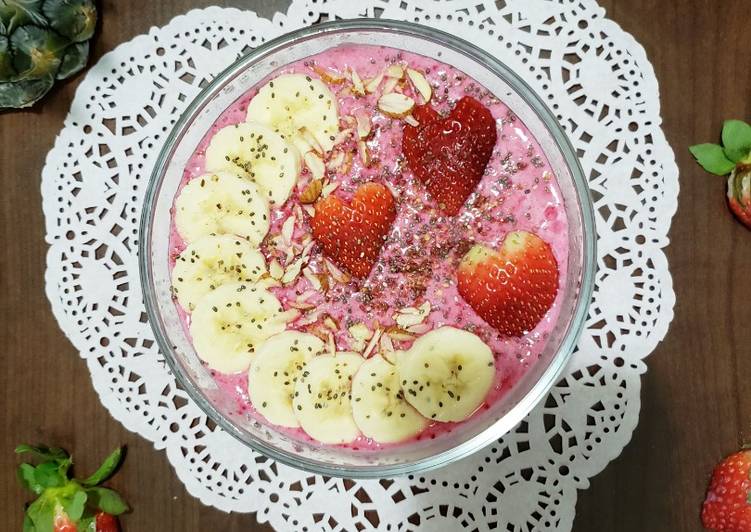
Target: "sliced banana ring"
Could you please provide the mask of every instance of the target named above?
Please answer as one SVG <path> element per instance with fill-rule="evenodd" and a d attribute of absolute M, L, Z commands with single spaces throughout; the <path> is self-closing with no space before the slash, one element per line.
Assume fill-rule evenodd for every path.
<path fill-rule="evenodd" d="M 294 413 L 304 431 L 313 438 L 323 443 L 332 444 L 341 444 L 351 442 L 361 435 L 352 416 L 351 397 L 351 386 L 352 378 L 364 360 L 359 354 L 343 352 L 342 353 L 321 355 L 313 358 L 306 364 L 295 386 L 293 401 Z"/>
<path fill-rule="evenodd" d="M 312 135 L 323 150 L 327 152 L 331 150 L 335 138 L 339 130 L 339 120 L 336 99 L 327 86 L 320 80 L 301 74 L 287 74 L 276 77 L 260 88 L 257 94 L 250 101 L 247 111 L 247 121 L 252 122 L 259 122 L 268 126 L 298 148 L 299 152 L 303 154 L 313 148 L 305 137 L 308 133 Z"/>
<path fill-rule="evenodd" d="M 268 127 L 257 123 L 242 123 L 223 128 L 213 136 L 206 151 L 205 162 L 206 169 L 210 171 L 225 171 L 240 175 L 256 183 L 265 199 L 273 206 L 281 206 L 286 201 L 297 181 L 301 168 L 301 157 L 297 149 Z"/>
<path fill-rule="evenodd" d="M 173 290 L 181 306 L 188 312 L 192 312 L 200 299 L 208 293 L 225 284 L 237 282 L 255 283 L 266 271 L 265 259 L 259 250 L 251 245 L 246 239 L 233 235 L 207 235 L 188 245 L 177 258 L 172 273 Z"/>
<path fill-rule="evenodd" d="M 495 368 L 494 359 L 491 349 L 478 336 L 463 330 L 446 326 L 427 333 L 416 340 L 408 351 L 397 356 L 397 369 L 406 400 L 428 419 L 446 422 L 454 422 L 466 419 L 482 404 L 495 379 Z"/>
<path fill-rule="evenodd" d="M 234 373 L 247 370 L 256 351 L 266 339 L 285 330 L 287 323 L 298 314 L 292 311 L 284 311 L 278 299 L 266 289 L 257 284 L 234 283 L 224 285 L 209 293 L 199 301 L 191 317 L 190 331 L 197 354 L 209 367 L 223 373 Z"/>
<path fill-rule="evenodd" d="M 353 417 L 362 434 L 380 443 L 393 443 L 405 440 L 418 435 L 429 423 L 405 400 L 396 368 L 379 355 L 372 357 L 362 364 L 352 382 L 352 405 Z"/>
<path fill-rule="evenodd" d="M 239 176 L 224 172 L 217 172 L 194 178 L 183 187 L 176 200 L 174 218 L 177 231 L 186 242 L 190 243 L 210 234 L 234 234 L 248 239 L 253 246 L 259 246 L 269 229 L 269 209 L 267 201 L 262 197 L 256 185 Z"/>
<path fill-rule="evenodd" d="M 298 427 L 299 423 L 294 413 L 293 402 L 295 385 L 306 363 L 315 356 L 324 351 L 326 345 L 319 338 L 311 334 L 294 331 L 285 331 L 269 338 L 261 345 L 251 363 L 249 371 L 248 391 L 250 399 L 255 409 L 269 421 L 274 424 L 286 427 Z"/>

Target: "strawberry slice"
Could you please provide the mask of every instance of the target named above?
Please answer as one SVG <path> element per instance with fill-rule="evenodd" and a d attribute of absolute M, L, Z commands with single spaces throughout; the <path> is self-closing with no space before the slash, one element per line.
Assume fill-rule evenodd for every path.
<path fill-rule="evenodd" d="M 459 293 L 480 317 L 504 335 L 518 337 L 535 328 L 552 306 L 558 290 L 559 275 L 557 262 L 549 245 L 535 234 L 523 231 L 518 231 L 507 234 L 499 251 L 477 244 L 467 252 L 460 263 L 457 272 Z"/>
<path fill-rule="evenodd" d="M 719 532 L 746 532 L 751 530 L 751 450 L 746 449 L 729 456 L 717 465 L 713 471 L 701 514 L 702 523 L 705 528 Z"/>
<path fill-rule="evenodd" d="M 427 105 L 416 107 L 413 115 L 419 123 L 417 127 L 405 125 L 403 134 L 402 149 L 409 167 L 418 179 L 424 183 L 428 191 L 447 215 L 456 215 L 480 181 L 490 158 L 497 139 L 496 123 L 488 108 L 472 97 L 466 96 L 460 99 L 448 116 L 442 118 L 434 109 Z"/>
<path fill-rule="evenodd" d="M 395 201 L 389 189 L 383 185 L 375 183 L 365 183 L 357 189 L 349 205 L 339 198 L 331 195 L 319 201 L 315 207 L 315 214 L 311 221 L 313 238 L 320 243 L 326 256 L 339 266 L 345 269 L 352 275 L 359 278 L 367 277 L 378 257 L 381 248 L 388 234 L 396 215 Z"/>

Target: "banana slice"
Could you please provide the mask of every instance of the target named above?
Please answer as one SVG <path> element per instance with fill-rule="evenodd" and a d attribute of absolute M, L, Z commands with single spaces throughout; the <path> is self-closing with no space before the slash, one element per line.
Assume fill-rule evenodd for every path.
<path fill-rule="evenodd" d="M 491 350 L 478 336 L 463 330 L 446 326 L 427 333 L 416 340 L 407 352 L 397 357 L 397 369 L 406 400 L 428 419 L 446 422 L 466 419 L 482 404 L 493 382 L 495 375 L 494 357 Z"/>
<path fill-rule="evenodd" d="M 294 413 L 293 405 L 294 387 L 303 368 L 310 359 L 324 351 L 325 345 L 323 341 L 311 334 L 294 331 L 285 331 L 266 340 L 257 351 L 250 365 L 248 390 L 251 401 L 256 410 L 272 423 L 286 427 L 298 427 L 299 423 Z"/>
<path fill-rule="evenodd" d="M 333 141 L 339 130 L 339 120 L 336 100 L 333 94 L 322 81 L 301 74 L 285 74 L 270 80 L 250 101 L 247 111 L 247 121 L 252 122 L 259 122 L 267 125 L 297 147 L 302 155 L 314 147 L 306 139 L 307 133 L 311 134 L 323 150 L 329 152 L 333 146 Z"/>
<path fill-rule="evenodd" d="M 181 306 L 188 312 L 192 312 L 199 300 L 211 291 L 227 283 L 241 282 L 254 283 L 266 272 L 265 260 L 260 251 L 252 246 L 246 239 L 231 235 L 208 235 L 193 242 L 178 256 L 172 274 L 173 289 Z"/>
<path fill-rule="evenodd" d="M 363 363 L 352 381 L 352 413 L 356 424 L 364 435 L 380 443 L 392 443 L 402 441 L 417 435 L 427 426 L 428 422 L 405 400 L 396 368 L 378 354 Z"/>
<path fill-rule="evenodd" d="M 256 123 L 244 123 L 226 127 L 217 132 L 212 138 L 205 155 L 205 166 L 208 171 L 224 171 L 244 176 L 257 184 L 263 196 L 273 205 L 280 206 L 286 201 L 297 181 L 301 168 L 301 160 L 300 153 L 279 135 L 264 125 Z"/>
<path fill-rule="evenodd" d="M 362 357 L 355 353 L 343 352 L 341 353 L 321 355 L 313 358 L 306 364 L 295 386 L 293 401 L 294 413 L 304 431 L 310 436 L 323 443 L 332 444 L 348 443 L 356 439 L 360 433 L 352 416 L 351 397 L 351 384 L 353 376 L 364 361 Z"/>
<path fill-rule="evenodd" d="M 253 246 L 259 246 L 269 229 L 269 212 L 268 203 L 261 195 L 257 186 L 239 176 L 224 172 L 218 172 L 191 179 L 176 198 L 174 218 L 177 231 L 186 242 L 191 243 L 206 235 L 215 234 L 232 234 L 247 238 Z"/>
<path fill-rule="evenodd" d="M 233 283 L 224 285 L 211 292 L 199 301 L 191 317 L 190 331 L 197 354 L 211 368 L 224 373 L 234 373 L 247 370 L 256 351 L 266 339 L 285 330 L 286 324 L 298 315 L 297 311 L 283 311 L 281 304 L 273 294 L 259 285 L 242 283 Z"/>

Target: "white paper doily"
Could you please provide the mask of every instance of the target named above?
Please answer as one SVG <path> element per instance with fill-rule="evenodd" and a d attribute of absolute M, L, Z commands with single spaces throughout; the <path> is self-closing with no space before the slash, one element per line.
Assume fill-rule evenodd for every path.
<path fill-rule="evenodd" d="M 459 530 L 569 530 L 573 523 L 577 491 L 623 450 L 637 422 L 640 405 L 640 375 L 647 370 L 643 360 L 664 336 L 673 316 L 674 294 L 664 249 L 678 194 L 678 172 L 672 151 L 662 134 L 657 81 L 642 47 L 610 20 L 593 0 L 351 1 L 295 0 L 286 14 L 266 20 L 249 11 L 215 8 L 193 11 L 114 49 L 93 66 L 76 93 L 69 115 L 43 170 L 42 194 L 49 248 L 46 288 L 56 319 L 86 361 L 102 403 L 117 420 L 163 449 L 190 493 L 205 503 L 226 511 L 253 512 L 279 530 Z M 243 52 L 268 39 L 323 18 L 351 18 L 365 15 L 408 20 L 437 27 L 468 39 L 510 65 L 542 95 L 565 128 L 580 155 L 594 197 L 599 238 L 599 272 L 586 329 L 567 375 L 513 433 L 462 462 L 419 477 L 355 482 L 307 475 L 253 453 L 219 429 L 180 391 L 157 349 L 143 309 L 135 250 L 142 197 L 160 145 L 181 112 L 205 84 Z"/>

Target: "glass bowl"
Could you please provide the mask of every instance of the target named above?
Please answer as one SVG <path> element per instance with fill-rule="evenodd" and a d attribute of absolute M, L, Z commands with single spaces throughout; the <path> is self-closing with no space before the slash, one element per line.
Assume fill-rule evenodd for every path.
<path fill-rule="evenodd" d="M 166 141 L 154 169 L 145 200 L 139 244 L 140 273 L 148 318 L 159 346 L 180 384 L 216 424 L 251 448 L 283 463 L 315 473 L 355 478 L 396 476 L 443 466 L 475 452 L 510 431 L 548 392 L 569 360 L 583 326 L 592 291 L 595 266 L 595 236 L 592 207 L 586 182 L 574 151 L 562 129 L 538 96 L 510 69 L 489 54 L 452 35 L 413 24 L 377 19 L 363 19 L 328 23 L 295 31 L 258 47 L 218 76 L 189 106 Z M 456 67 L 497 95 L 526 125 L 541 145 L 559 182 L 569 223 L 568 278 L 561 280 L 564 293 L 560 315 L 542 355 L 515 386 L 487 410 L 482 411 L 449 432 L 438 437 L 372 451 L 344 449 L 295 439 L 256 419 L 234 411 L 232 402 L 218 390 L 207 368 L 202 365 L 184 331 L 170 291 L 169 248 L 170 210 L 188 159 L 217 117 L 241 95 L 278 67 L 346 43 L 389 46 L 427 56 Z"/>

